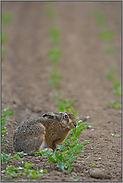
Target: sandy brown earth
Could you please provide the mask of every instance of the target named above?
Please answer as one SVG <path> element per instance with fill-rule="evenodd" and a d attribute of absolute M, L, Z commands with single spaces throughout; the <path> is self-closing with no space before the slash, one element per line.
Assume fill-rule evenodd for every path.
<path fill-rule="evenodd" d="M 7 12 L 12 15 L 13 20 L 9 25 L 4 28 L 8 36 L 8 42 L 4 45 L 5 53 L 5 57 L 2 63 L 2 109 L 9 106 L 12 106 L 11 110 L 15 112 L 9 119 L 6 124 L 8 132 L 5 136 L 5 142 L 2 146 L 2 150 L 5 149 L 7 153 L 14 154 L 12 148 L 12 136 L 13 132 L 19 124 L 28 118 L 37 118 L 47 111 L 57 111 L 58 107 L 56 103 L 58 99 L 54 100 L 53 96 L 60 92 L 65 100 L 76 100 L 73 109 L 78 111 L 78 118 L 81 119 L 87 116 L 90 116 L 88 123 L 92 123 L 92 128 L 82 132 L 80 142 L 87 140 L 92 140 L 84 149 L 84 153 L 80 154 L 78 159 L 74 163 L 74 167 L 71 173 L 63 172 L 57 168 L 55 164 L 50 164 L 47 159 L 36 155 L 33 157 L 27 156 L 23 158 L 24 162 L 31 162 L 35 164 L 34 168 L 47 169 L 48 173 L 34 181 L 60 181 L 62 182 L 71 181 L 70 177 L 79 178 L 79 181 L 88 182 L 109 182 L 121 182 L 122 178 L 121 167 L 122 167 L 121 150 L 121 109 L 115 109 L 109 106 L 109 102 L 113 100 L 121 102 L 120 96 L 112 94 L 113 87 L 112 82 L 105 79 L 106 74 L 111 66 L 117 67 L 117 74 L 120 79 L 121 72 L 121 2 L 63 2 L 55 3 L 55 8 L 59 13 L 56 19 L 52 19 L 46 16 L 47 3 L 43 2 L 2 2 L 2 12 Z M 60 45 L 63 51 L 61 59 L 59 63 L 59 72 L 65 75 L 60 81 L 60 87 L 57 91 L 51 87 L 48 82 L 50 78 L 49 68 L 51 65 L 48 54 L 48 50 L 52 48 L 48 29 L 51 24 L 61 29 L 62 40 Z M 97 37 L 100 29 L 95 20 L 93 14 L 95 10 L 99 10 L 104 14 L 105 20 L 105 27 L 111 30 L 115 31 L 116 36 L 110 44 L 116 48 L 114 54 L 110 55 L 104 51 L 105 43 Z M 89 174 L 95 169 L 105 170 L 105 175 L 102 179 L 93 177 Z M 20 161 L 13 159 L 2 165 L 2 170 L 9 165 L 14 165 L 15 167 L 24 166 Z M 4 174 L 2 174 L 2 181 L 33 181 L 25 176 L 8 180 L 3 178 Z M 111 135 L 116 132 L 118 134 L 114 136 Z M 90 165 L 95 164 L 95 168 Z M 111 176 L 106 177 L 107 173 Z"/>

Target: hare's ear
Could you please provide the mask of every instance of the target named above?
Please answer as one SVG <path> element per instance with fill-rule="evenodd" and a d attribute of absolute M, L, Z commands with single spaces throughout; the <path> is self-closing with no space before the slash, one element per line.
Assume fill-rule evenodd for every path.
<path fill-rule="evenodd" d="M 55 119 L 57 117 L 55 115 L 51 114 L 43 114 L 42 117 L 46 119 Z"/>

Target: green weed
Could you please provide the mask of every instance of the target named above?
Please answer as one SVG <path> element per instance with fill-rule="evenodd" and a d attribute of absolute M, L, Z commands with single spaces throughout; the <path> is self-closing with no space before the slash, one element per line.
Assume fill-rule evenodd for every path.
<path fill-rule="evenodd" d="M 7 24 L 11 23 L 12 19 L 12 18 L 11 14 L 7 13 L 2 13 L 1 18 L 3 20 L 1 20 L 3 24 Z"/>
<path fill-rule="evenodd" d="M 63 74 L 58 73 L 57 69 L 54 69 L 54 70 L 51 75 L 51 77 L 49 81 L 50 85 L 54 87 L 52 88 L 58 89 L 60 84 L 59 85 L 59 81 L 63 76 Z"/>
<path fill-rule="evenodd" d="M 5 108 L 3 111 L 2 109 L 1 122 L 1 133 L 2 143 L 4 143 L 5 139 L 3 137 L 7 132 L 6 128 L 4 127 L 6 126 L 4 126 L 8 119 L 7 120 L 7 116 L 10 116 L 15 112 L 11 111 L 10 110 L 11 107 L 9 107 Z"/>
<path fill-rule="evenodd" d="M 53 63 L 51 64 L 55 64 L 58 63 L 61 57 L 62 52 L 61 49 L 51 49 L 53 50 L 49 50 L 48 54 L 49 54 L 51 62 Z"/>
<path fill-rule="evenodd" d="M 3 152 L 1 154 L 1 160 L 2 164 L 5 164 L 9 159 L 11 155 L 11 152 L 10 154 L 6 154 L 4 149 Z"/>
<path fill-rule="evenodd" d="M 94 17 L 96 21 L 97 24 L 99 25 L 103 25 L 105 20 L 104 21 L 104 16 L 102 12 L 97 10 L 94 12 Z"/>
<path fill-rule="evenodd" d="M 6 173 L 6 177 L 5 175 L 4 178 L 16 178 L 20 176 L 21 175 L 27 175 L 28 178 L 36 179 L 41 176 L 44 174 L 42 173 L 47 173 L 47 170 L 43 169 L 45 170 L 40 169 L 42 170 L 31 170 L 29 169 L 34 167 L 34 163 L 33 165 L 32 162 L 28 163 L 29 162 L 26 162 L 24 167 L 20 167 L 20 166 L 16 168 L 16 167 L 12 165 L 7 167 L 6 169 L 1 172 L 5 173 L 4 172 Z"/>
<path fill-rule="evenodd" d="M 6 43 L 8 40 L 6 33 L 2 31 L 1 36 L 1 44 Z"/>
<path fill-rule="evenodd" d="M 122 106 L 121 104 L 115 102 L 115 101 L 111 101 L 113 102 L 110 102 L 110 106 L 116 109 L 119 108 L 123 107 Z"/>
<path fill-rule="evenodd" d="M 3 164 L 7 162 L 8 160 L 12 159 L 16 159 L 23 162 L 22 158 L 21 160 L 22 157 L 28 155 L 26 153 L 22 152 L 15 152 L 15 155 L 11 157 L 10 158 L 11 154 L 12 153 L 8 154 L 5 154 L 5 150 L 4 149 L 1 155 L 1 161 Z"/>
<path fill-rule="evenodd" d="M 12 20 L 12 18 L 11 14 L 7 13 L 2 13 L 1 16 L 2 27 L 1 36 L 1 43 L 2 47 L 1 56 L 1 62 L 3 60 L 5 52 L 3 48 L 3 44 L 7 42 L 8 40 L 7 34 L 6 34 L 4 30 L 3 32 L 3 25 L 9 24 Z"/>
<path fill-rule="evenodd" d="M 113 88 L 114 88 L 112 92 L 112 93 L 117 95 L 121 97 L 122 96 L 121 83 L 119 79 L 117 78 L 116 71 L 117 71 L 116 67 L 112 67 L 114 66 L 110 67 L 110 68 L 107 75 L 106 74 L 106 79 L 110 80 L 110 82 L 111 80 L 113 84 Z M 123 106 L 115 101 L 112 101 L 111 103 L 110 101 L 110 106 L 116 109 L 118 108 L 122 108 L 120 107 Z"/>
<path fill-rule="evenodd" d="M 113 93 L 114 94 L 115 94 L 121 97 L 122 95 L 121 86 L 117 88 L 112 91 Z"/>
<path fill-rule="evenodd" d="M 109 68 L 108 74 L 106 75 L 106 79 L 111 80 L 109 81 L 114 81 L 116 77 L 116 69 L 117 71 L 116 67 L 112 66 Z"/>
<path fill-rule="evenodd" d="M 76 178 L 76 179 L 72 177 L 69 178 L 72 180 L 77 181 L 81 178 Z"/>
<path fill-rule="evenodd" d="M 22 158 L 21 160 L 22 157 L 27 155 L 27 153 L 21 152 L 15 152 L 15 155 L 9 158 L 9 160 L 12 159 L 16 159 L 23 162 Z"/>
<path fill-rule="evenodd" d="M 111 42 L 114 38 L 115 36 L 115 32 L 113 31 L 107 30 L 103 30 L 99 32 L 99 38 L 103 40 L 103 41 L 107 43 Z"/>
<path fill-rule="evenodd" d="M 100 28 L 100 30 L 98 34 L 99 38 L 104 41 L 104 42 L 108 44 L 113 40 L 115 36 L 115 32 L 111 30 L 106 29 L 104 25 L 105 21 L 104 16 L 102 12 L 98 10 L 97 9 L 94 13 L 94 17 L 96 22 L 99 26 Z M 115 48 L 109 45 L 105 45 L 104 48 L 105 51 L 109 54 L 113 54 L 115 50 Z"/>
<path fill-rule="evenodd" d="M 117 135 L 117 130 L 115 133 L 111 133 L 112 137 L 113 136 Z"/>
<path fill-rule="evenodd" d="M 113 54 L 115 52 L 115 48 L 107 45 L 104 47 L 104 50 L 109 54 Z"/>
<path fill-rule="evenodd" d="M 58 89 L 59 87 L 59 82 L 60 80 L 63 76 L 63 74 L 58 73 L 58 62 L 60 61 L 62 52 L 61 49 L 57 48 L 56 46 L 60 43 L 61 35 L 61 31 L 57 27 L 51 26 L 50 26 L 49 30 L 50 36 L 53 46 L 54 46 L 56 47 L 52 49 L 48 51 L 48 55 L 49 55 L 52 66 L 52 70 L 51 77 L 49 81 L 50 84 L 53 88 Z M 58 13 L 55 9 L 54 7 L 55 3 L 53 1 L 52 3 L 48 3 L 48 10 L 47 8 L 46 13 L 50 18 L 54 18 L 57 17 Z"/>
<path fill-rule="evenodd" d="M 57 102 L 57 104 L 59 108 L 59 112 L 63 112 L 67 111 L 68 112 L 72 112 L 75 116 L 77 118 L 78 111 L 77 111 L 70 109 L 73 105 L 75 102 L 76 101 L 66 100 L 62 100 L 61 102 Z"/>
<path fill-rule="evenodd" d="M 95 167 L 96 167 L 96 165 L 91 163 L 90 166 Z"/>
<path fill-rule="evenodd" d="M 45 15 L 48 17 L 53 19 L 58 17 L 59 13 L 55 8 L 54 5 L 55 5 L 54 2 L 48 2 L 48 6 L 45 12 Z"/>
<path fill-rule="evenodd" d="M 52 40 L 52 44 L 54 45 L 58 45 L 60 42 L 60 36 L 61 38 L 60 30 L 57 28 L 52 26 L 51 28 L 50 26 L 49 33 L 50 31 L 50 36 Z"/>

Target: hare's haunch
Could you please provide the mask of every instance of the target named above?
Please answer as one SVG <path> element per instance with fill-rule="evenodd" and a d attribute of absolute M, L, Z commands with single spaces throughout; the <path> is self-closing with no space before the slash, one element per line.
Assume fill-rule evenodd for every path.
<path fill-rule="evenodd" d="M 35 151 L 40 152 L 42 149 L 47 148 L 52 148 L 54 152 L 57 144 L 59 144 L 64 141 L 71 129 L 75 128 L 77 124 L 74 114 L 67 112 L 59 112 L 61 113 L 54 112 L 50 112 L 52 113 L 47 113 L 42 116 L 41 118 L 37 119 L 30 119 L 20 124 L 14 132 L 13 135 L 13 146 L 15 151 L 18 152 L 24 151 L 26 153 L 30 154 L 34 152 Z"/>

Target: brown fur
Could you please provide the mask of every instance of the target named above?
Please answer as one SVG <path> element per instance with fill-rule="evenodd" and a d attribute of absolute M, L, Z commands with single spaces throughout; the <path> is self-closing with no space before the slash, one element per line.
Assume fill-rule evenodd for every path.
<path fill-rule="evenodd" d="M 29 154 L 30 154 L 35 151 L 40 152 L 41 148 L 44 149 L 45 147 L 52 148 L 53 150 L 53 152 L 56 148 L 56 144 L 59 144 L 64 141 L 71 129 L 75 128 L 77 124 L 77 123 L 73 114 L 72 113 L 64 112 L 59 113 L 53 112 L 45 114 L 40 118 L 38 119 L 30 119 L 22 123 L 21 124 L 14 132 L 13 135 L 13 146 L 15 151 L 18 152 L 24 151 L 25 152 Z"/>

